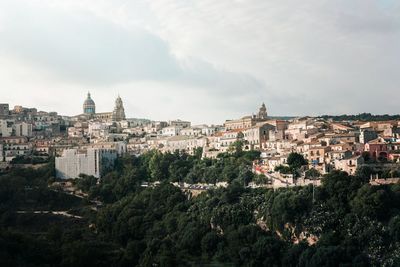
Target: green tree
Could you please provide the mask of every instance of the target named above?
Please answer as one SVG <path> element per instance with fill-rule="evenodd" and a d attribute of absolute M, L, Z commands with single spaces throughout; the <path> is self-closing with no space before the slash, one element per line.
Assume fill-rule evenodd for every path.
<path fill-rule="evenodd" d="M 307 170 L 305 173 L 306 178 L 312 179 L 321 177 L 321 173 L 317 170 L 314 168 L 310 168 L 312 169 Z"/>
<path fill-rule="evenodd" d="M 303 166 L 308 164 L 306 160 L 304 159 L 303 155 L 302 155 L 298 153 L 290 153 L 287 159 L 287 164 L 293 169 L 298 169 L 302 167 Z"/>

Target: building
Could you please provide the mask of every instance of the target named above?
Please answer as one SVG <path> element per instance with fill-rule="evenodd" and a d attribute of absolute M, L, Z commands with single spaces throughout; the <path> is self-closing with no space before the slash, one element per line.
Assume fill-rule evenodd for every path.
<path fill-rule="evenodd" d="M 293 120 L 288 126 L 287 124 L 287 128 L 285 131 L 285 138 L 292 140 L 303 140 L 307 138 L 311 135 L 318 133 L 318 126 L 317 128 L 316 123 L 313 119 L 307 118 L 300 118 Z"/>
<path fill-rule="evenodd" d="M 3 143 L 3 152 L 5 159 L 5 161 L 9 162 L 13 159 L 18 156 L 28 156 L 32 154 L 32 148 L 33 150 L 32 144 L 28 142 L 28 138 L 24 137 L 2 137 L 0 140 L 1 143 Z"/>
<path fill-rule="evenodd" d="M 168 137 L 180 135 L 182 128 L 183 127 L 179 126 L 173 125 L 175 126 L 170 126 L 166 127 L 161 130 L 161 135 L 164 136 L 170 136 Z"/>
<path fill-rule="evenodd" d="M 270 131 L 275 131 L 276 127 L 267 123 L 259 123 L 261 124 L 243 130 L 243 136 L 244 134 L 243 140 L 244 138 L 246 144 L 245 149 L 259 149 L 261 148 L 263 143 L 269 140 L 269 135 Z"/>
<path fill-rule="evenodd" d="M 191 122 L 179 120 L 179 119 L 177 120 L 173 120 L 168 122 L 169 127 L 170 126 L 173 126 L 183 128 L 187 128 L 191 127 Z"/>
<path fill-rule="evenodd" d="M 122 99 L 121 99 L 119 95 L 115 102 L 115 106 L 114 110 L 112 114 L 112 120 L 115 121 L 121 121 L 126 119 L 125 111 L 124 108 Z"/>
<path fill-rule="evenodd" d="M 267 120 L 268 118 L 267 110 L 265 105 L 263 102 L 262 105 L 259 110 L 257 118 L 261 120 Z"/>
<path fill-rule="evenodd" d="M 325 159 L 329 157 L 328 152 L 332 151 L 331 150 L 331 147 L 327 146 L 316 146 L 309 149 L 308 154 L 306 158 L 310 163 L 314 165 L 317 164 L 323 164 L 325 163 Z"/>
<path fill-rule="evenodd" d="M 9 109 L 9 104 L 0 104 L 0 116 L 8 116 L 10 112 Z"/>
<path fill-rule="evenodd" d="M 23 122 L 19 123 L 14 124 L 15 134 L 15 136 L 19 136 L 32 137 L 33 135 L 33 125 L 29 123 Z"/>
<path fill-rule="evenodd" d="M 360 143 L 365 144 L 379 137 L 376 131 L 371 128 L 362 128 L 364 129 L 360 129 L 360 135 L 359 139 Z"/>
<path fill-rule="evenodd" d="M 362 156 L 358 155 L 353 155 L 355 156 L 350 156 L 343 159 L 337 160 L 336 159 L 334 163 L 335 165 L 335 169 L 344 171 L 351 175 L 354 175 L 357 169 L 360 165 L 364 163 L 364 160 Z"/>
<path fill-rule="evenodd" d="M 106 170 L 113 167 L 118 154 L 117 150 L 113 149 L 107 149 L 89 148 L 87 149 L 70 149 L 64 150 L 62 156 L 55 159 L 56 177 L 62 179 L 73 179 L 78 178 L 80 174 L 83 174 L 93 176 L 97 178 L 101 178 L 104 174 Z"/>
<path fill-rule="evenodd" d="M 201 128 L 191 127 L 192 128 L 187 128 L 183 129 L 180 131 L 180 135 L 189 136 L 198 136 L 202 134 L 202 130 Z"/>
<path fill-rule="evenodd" d="M 387 143 L 383 138 L 379 137 L 377 139 L 370 141 L 369 142 L 365 144 L 365 151 L 369 152 L 370 157 L 374 159 L 387 159 L 388 155 L 388 145 Z"/>
<path fill-rule="evenodd" d="M 7 120 L 0 120 L 0 136 L 3 137 L 10 137 L 12 135 L 13 131 L 13 121 Z"/>
<path fill-rule="evenodd" d="M 3 145 L 4 144 L 0 143 L 0 162 L 3 162 L 4 160 L 4 156 Z"/>
<path fill-rule="evenodd" d="M 247 116 L 234 120 L 227 120 L 224 125 L 226 130 L 227 131 L 239 129 L 247 129 L 252 127 L 256 125 L 257 123 L 267 121 L 268 117 L 267 111 L 264 103 L 263 103 L 257 114 L 258 115 Z"/>
<path fill-rule="evenodd" d="M 89 115 L 94 115 L 96 112 L 96 107 L 95 103 L 91 97 L 91 95 L 89 91 L 87 97 L 87 98 L 84 102 L 83 106 L 83 110 L 84 114 Z"/>
<path fill-rule="evenodd" d="M 84 146 L 81 146 L 85 149 L 90 149 L 88 148 L 97 149 L 101 149 L 114 150 L 117 152 L 117 156 L 122 156 L 128 152 L 127 149 L 127 144 L 124 142 L 121 141 L 117 142 L 99 142 L 88 144 Z"/>
<path fill-rule="evenodd" d="M 115 106 L 113 112 L 96 113 L 96 106 L 94 101 L 91 97 L 91 95 L 89 92 L 85 101 L 84 100 L 83 109 L 83 114 L 76 116 L 80 119 L 91 119 L 109 121 L 121 121 L 126 119 L 125 111 L 124 109 L 123 102 L 120 96 L 118 96 L 115 102 Z"/>
<path fill-rule="evenodd" d="M 164 152 L 172 152 L 172 153 L 176 151 L 184 151 L 192 155 L 194 154 L 197 148 L 201 148 L 205 146 L 207 143 L 207 138 L 205 137 L 201 137 L 187 136 L 181 135 L 179 136 L 175 136 L 169 137 L 163 141 L 163 145 L 161 150 Z"/>

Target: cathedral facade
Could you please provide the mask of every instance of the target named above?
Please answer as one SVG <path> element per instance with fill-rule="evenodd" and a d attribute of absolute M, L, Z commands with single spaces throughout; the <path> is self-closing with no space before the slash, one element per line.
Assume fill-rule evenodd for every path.
<path fill-rule="evenodd" d="M 264 103 L 263 102 L 261 106 L 259 109 L 258 113 L 255 115 L 250 116 L 246 116 L 242 118 L 234 120 L 227 120 L 224 124 L 225 128 L 227 131 L 232 130 L 244 129 L 248 129 L 254 126 L 258 123 L 262 122 L 266 122 L 268 120 L 268 116 L 267 109 Z"/>
<path fill-rule="evenodd" d="M 91 97 L 91 95 L 89 92 L 85 101 L 84 100 L 83 109 L 83 114 L 78 117 L 82 118 L 98 120 L 107 121 L 122 121 L 126 119 L 125 111 L 124 109 L 123 102 L 120 96 L 116 99 L 115 104 L 114 110 L 111 112 L 100 113 L 96 113 L 96 106 L 94 101 Z"/>

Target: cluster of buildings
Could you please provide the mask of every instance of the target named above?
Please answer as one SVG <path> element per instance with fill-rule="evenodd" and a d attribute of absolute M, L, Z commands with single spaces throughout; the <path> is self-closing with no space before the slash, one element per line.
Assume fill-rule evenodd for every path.
<path fill-rule="evenodd" d="M 221 153 L 228 152 L 237 141 L 243 144 L 243 150 L 261 150 L 261 160 L 254 163 L 254 172 L 264 174 L 269 178 L 284 184 L 293 178 L 280 176 L 275 172 L 275 168 L 280 165 L 286 165 L 289 154 L 295 152 L 301 154 L 309 163 L 308 169 L 315 168 L 322 174 L 335 170 L 342 170 L 354 175 L 358 167 L 368 161 L 388 161 L 397 162 L 400 157 L 400 121 L 371 122 L 351 121 L 337 122 L 320 118 L 296 118 L 289 120 L 269 118 L 266 107 L 264 103 L 255 114 L 232 120 L 228 120 L 222 125 L 193 125 L 188 121 L 179 120 L 163 121 L 153 121 L 142 119 L 130 119 L 126 117 L 122 99 L 118 95 L 112 112 L 97 113 L 95 103 L 89 92 L 83 106 L 83 113 L 73 117 L 61 116 L 54 112 L 44 112 L 18 106 L 11 110 L 7 104 L 0 104 L 0 162 L 7 163 L 20 156 L 55 157 L 57 177 L 62 179 L 76 178 L 81 174 L 92 175 L 100 178 L 106 170 L 112 168 L 116 158 L 127 153 L 137 155 L 155 149 L 164 152 L 184 151 L 191 154 L 201 151 L 204 158 L 215 158 Z"/>
<path fill-rule="evenodd" d="M 254 166 L 258 173 L 272 173 L 277 165 L 285 165 L 289 154 L 293 152 L 301 154 L 307 159 L 309 164 L 308 169 L 315 168 L 322 174 L 328 173 L 334 170 L 340 170 L 345 171 L 350 174 L 355 174 L 356 170 L 362 165 L 374 162 L 398 162 L 400 150 L 400 121 L 368 122 L 355 121 L 339 122 L 328 121 L 318 118 L 300 118 L 288 121 L 283 138 L 275 139 L 271 139 L 264 143 L 262 150 L 262 161 Z"/>
<path fill-rule="evenodd" d="M 16 106 L 11 110 L 8 104 L 0 104 L 0 162 L 9 162 L 19 156 L 26 156 L 43 154 L 47 154 L 48 151 L 43 151 L 42 146 L 44 140 L 48 140 L 54 137 L 60 136 L 63 130 L 67 128 L 66 121 L 55 112 L 47 112 L 39 111 L 34 108 L 25 108 L 21 106 Z"/>

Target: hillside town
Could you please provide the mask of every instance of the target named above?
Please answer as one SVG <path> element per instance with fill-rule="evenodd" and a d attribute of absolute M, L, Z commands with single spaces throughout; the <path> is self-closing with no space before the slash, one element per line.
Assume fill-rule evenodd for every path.
<path fill-rule="evenodd" d="M 89 92 L 83 104 L 83 113 L 75 116 L 63 116 L 55 112 L 43 112 L 36 109 L 17 106 L 11 109 L 8 104 L 0 104 L 0 169 L 6 170 L 16 165 L 31 165 L 43 163 L 51 157 L 55 157 L 56 176 L 60 179 L 74 179 L 83 174 L 101 178 L 105 170 L 112 168 L 116 159 L 127 154 L 140 155 L 148 151 L 157 150 L 164 153 L 185 152 L 191 155 L 201 152 L 203 158 L 216 159 L 222 153 L 229 153 L 238 143 L 244 151 L 261 151 L 260 160 L 253 162 L 253 172 L 268 177 L 267 186 L 275 188 L 311 184 L 319 184 L 319 177 L 335 170 L 341 170 L 353 175 L 363 165 L 387 170 L 391 177 L 373 177 L 377 178 L 396 178 L 397 163 L 400 157 L 400 121 L 393 120 L 385 121 L 361 121 L 355 120 L 339 121 L 317 117 L 305 117 L 286 119 L 278 119 L 269 116 L 264 102 L 254 114 L 231 120 L 226 120 L 222 125 L 194 125 L 189 121 L 180 120 L 160 121 L 127 118 L 121 96 L 116 98 L 113 112 L 97 113 L 95 102 Z M 279 171 L 281 166 L 286 166 L 288 158 L 293 152 L 302 155 L 309 165 L 304 167 L 300 175 Z M 313 180 L 305 174 L 310 170 L 315 170 Z"/>

